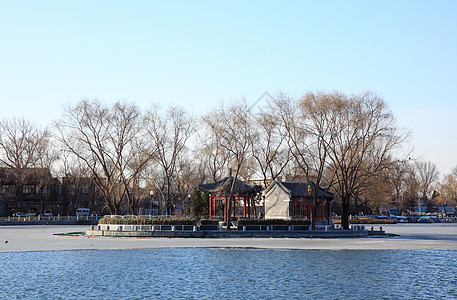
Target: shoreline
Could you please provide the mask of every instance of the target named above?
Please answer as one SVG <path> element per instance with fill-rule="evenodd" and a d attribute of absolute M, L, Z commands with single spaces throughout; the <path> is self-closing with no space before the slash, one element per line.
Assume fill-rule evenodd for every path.
<path fill-rule="evenodd" d="M 457 224 L 428 224 L 424 225 L 406 224 L 404 225 L 382 225 L 384 231 L 388 234 L 400 235 L 391 237 L 331 238 L 208 238 L 195 238 L 135 237 L 95 237 L 85 236 L 55 235 L 76 232 L 85 232 L 90 226 L 76 225 L 32 225 L 0 227 L 0 253 L 13 252 L 67 251 L 80 250 L 105 250 L 138 249 L 191 248 L 251 249 L 292 250 L 414 250 L 424 249 L 457 250 Z"/>

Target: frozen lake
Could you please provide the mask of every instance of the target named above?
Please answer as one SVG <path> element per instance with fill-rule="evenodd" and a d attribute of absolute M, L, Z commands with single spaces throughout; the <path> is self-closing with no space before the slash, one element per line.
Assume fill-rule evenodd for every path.
<path fill-rule="evenodd" d="M 457 224 L 439 224 L 407 224 L 385 225 L 381 226 L 388 233 L 399 234 L 399 237 L 375 238 L 341 239 L 294 239 L 262 238 L 213 239 L 153 238 L 114 238 L 74 236 L 57 236 L 52 234 L 58 233 L 79 232 L 85 231 L 90 226 L 54 226 L 50 225 L 30 226 L 0 226 L 0 252 L 33 251 L 66 250 L 125 249 L 166 248 L 248 248 L 271 249 L 311 249 L 322 250 L 327 249 L 331 250 L 346 249 L 430 249 L 457 250 Z"/>

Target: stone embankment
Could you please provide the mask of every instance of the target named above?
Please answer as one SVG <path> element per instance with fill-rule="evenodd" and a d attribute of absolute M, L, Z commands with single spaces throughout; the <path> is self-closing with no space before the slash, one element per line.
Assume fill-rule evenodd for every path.
<path fill-rule="evenodd" d="M 231 230 L 227 230 L 221 226 L 211 225 L 204 226 L 182 225 L 124 225 L 100 224 L 98 225 L 92 225 L 91 229 L 86 230 L 86 236 L 123 237 L 158 237 L 201 238 L 270 238 L 344 238 L 350 238 L 374 236 L 384 236 L 385 232 L 381 229 L 375 231 L 372 227 L 369 231 L 363 226 L 357 225 L 353 225 L 350 230 L 337 229 L 332 226 L 323 226 L 316 230 L 303 229 L 303 226 L 287 226 L 275 225 L 267 226 L 263 225 L 253 226 L 238 226 Z"/>

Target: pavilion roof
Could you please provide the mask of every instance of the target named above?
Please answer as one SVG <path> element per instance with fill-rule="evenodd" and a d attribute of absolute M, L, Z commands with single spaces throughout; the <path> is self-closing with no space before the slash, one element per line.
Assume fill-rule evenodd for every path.
<path fill-rule="evenodd" d="M 231 175 L 227 177 L 214 183 L 203 184 L 198 186 L 198 189 L 203 192 L 212 193 L 223 191 L 230 192 L 231 187 L 234 179 Z M 258 185 L 249 184 L 239 180 L 236 180 L 233 192 L 237 194 L 250 193 L 254 193 L 259 192 L 263 189 Z"/>
<path fill-rule="evenodd" d="M 313 182 L 308 183 L 306 182 L 284 182 L 276 180 L 265 190 L 265 194 L 269 192 L 274 185 L 277 184 L 283 187 L 291 196 L 296 197 L 310 197 L 312 194 L 312 187 L 316 184 Z M 322 198 L 333 199 L 335 195 L 322 187 L 318 187 L 318 193 L 317 197 Z"/>

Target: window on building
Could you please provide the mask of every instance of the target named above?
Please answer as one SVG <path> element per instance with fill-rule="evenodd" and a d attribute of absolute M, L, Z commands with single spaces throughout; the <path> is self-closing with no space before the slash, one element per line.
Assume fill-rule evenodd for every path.
<path fill-rule="evenodd" d="M 43 194 L 45 195 L 49 195 L 50 193 L 50 187 L 49 186 L 45 186 L 43 189 Z"/>
<path fill-rule="evenodd" d="M 2 188 L 2 193 L 5 195 L 14 195 L 16 191 L 15 186 L 13 185 L 3 185 Z"/>
<path fill-rule="evenodd" d="M 25 185 L 23 188 L 23 193 L 26 194 L 34 194 L 36 190 L 36 186 L 34 185 Z"/>
<path fill-rule="evenodd" d="M 89 188 L 87 186 L 83 186 L 82 189 L 82 193 L 84 194 L 88 194 L 89 192 Z"/>

